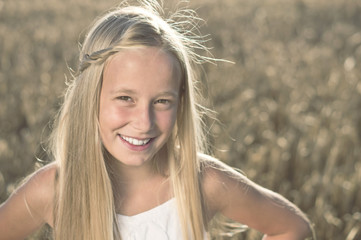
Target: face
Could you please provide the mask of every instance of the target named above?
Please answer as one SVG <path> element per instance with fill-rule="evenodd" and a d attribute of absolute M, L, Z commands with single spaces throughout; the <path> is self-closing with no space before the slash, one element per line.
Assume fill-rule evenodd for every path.
<path fill-rule="evenodd" d="M 103 144 L 109 153 L 115 158 L 123 164 L 129 166 L 141 166 L 150 161 L 154 156 L 164 145 L 167 141 L 174 127 L 176 119 L 179 100 L 180 79 L 179 66 L 175 58 L 158 48 L 152 47 L 140 48 L 128 49 L 118 53 L 108 60 L 103 73 L 103 80 L 100 98 L 99 120 L 100 126 L 100 132 Z"/>

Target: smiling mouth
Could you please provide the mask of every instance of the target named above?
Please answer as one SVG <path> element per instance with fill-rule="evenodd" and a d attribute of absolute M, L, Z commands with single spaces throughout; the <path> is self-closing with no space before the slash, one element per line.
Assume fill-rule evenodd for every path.
<path fill-rule="evenodd" d="M 150 142 L 151 138 L 145 139 L 137 139 L 129 137 L 123 136 L 119 134 L 120 137 L 127 142 L 133 145 L 138 146 L 142 146 L 148 144 Z"/>

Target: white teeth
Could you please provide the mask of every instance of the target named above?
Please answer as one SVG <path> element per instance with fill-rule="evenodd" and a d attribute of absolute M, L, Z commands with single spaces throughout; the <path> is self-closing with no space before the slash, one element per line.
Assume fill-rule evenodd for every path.
<path fill-rule="evenodd" d="M 123 139 L 129 143 L 133 145 L 140 146 L 147 144 L 150 140 L 151 139 L 147 139 L 141 140 L 128 137 L 127 137 L 120 135 L 122 139 Z"/>

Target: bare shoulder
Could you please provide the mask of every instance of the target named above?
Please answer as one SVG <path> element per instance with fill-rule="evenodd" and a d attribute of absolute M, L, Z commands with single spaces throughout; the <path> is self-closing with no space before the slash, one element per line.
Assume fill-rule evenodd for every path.
<path fill-rule="evenodd" d="M 42 217 L 48 224 L 52 225 L 52 214 L 55 192 L 55 182 L 57 177 L 58 167 L 56 163 L 51 163 L 41 168 L 32 175 L 29 179 L 23 186 L 25 189 L 26 198 L 28 202 L 30 210 L 34 210 L 34 213 Z"/>
<path fill-rule="evenodd" d="M 52 191 L 55 185 L 54 185 L 58 170 L 58 165 L 54 162 L 53 162 L 39 169 L 32 174 L 24 184 L 24 185 L 29 184 L 33 184 L 35 188 L 36 186 L 38 191 L 41 191 L 48 192 L 48 190 Z"/>
<path fill-rule="evenodd" d="M 54 196 L 55 190 L 55 181 L 57 176 L 58 168 L 57 164 L 55 163 L 51 163 L 36 171 L 24 184 L 23 187 L 27 188 L 29 190 L 28 193 L 28 197 L 36 198 L 33 200 L 37 200 L 44 203 L 47 202 L 52 201 Z M 35 195 L 37 196 L 32 196 Z"/>
<path fill-rule="evenodd" d="M 206 155 L 199 155 L 202 167 L 202 182 L 204 197 L 207 206 L 208 216 L 212 216 L 217 213 L 219 213 L 238 222 L 246 225 L 268 235 L 281 235 L 285 237 L 284 239 L 301 239 L 310 234 L 310 223 L 303 213 L 292 203 L 280 195 L 257 184 L 250 180 L 243 174 L 216 159 Z"/>
<path fill-rule="evenodd" d="M 55 181 L 57 173 L 57 166 L 54 162 L 41 168 L 28 177 L 20 187 L 14 191 L 7 201 L 0 206 L 0 232 L 4 233 L 5 239 L 16 239 L 23 238 L 34 231 L 45 223 L 52 225 L 53 205 L 55 190 Z"/>
<path fill-rule="evenodd" d="M 202 170 L 202 184 L 203 190 L 207 204 L 211 209 L 211 211 L 217 212 L 221 211 L 224 207 L 228 205 L 229 198 L 224 198 L 234 191 L 234 188 L 240 189 L 246 191 L 252 183 L 239 171 L 231 167 L 217 159 L 213 157 L 202 154 L 198 154 L 199 158 L 201 162 Z"/>

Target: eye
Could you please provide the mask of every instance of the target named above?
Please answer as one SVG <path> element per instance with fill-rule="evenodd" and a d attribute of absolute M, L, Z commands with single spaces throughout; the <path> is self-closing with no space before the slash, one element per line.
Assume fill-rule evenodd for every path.
<path fill-rule="evenodd" d="M 166 99 L 159 99 L 154 102 L 157 104 L 169 104 L 172 102 L 170 100 Z"/>
<path fill-rule="evenodd" d="M 132 100 L 132 98 L 128 96 L 120 96 L 116 97 L 116 99 L 127 102 L 131 102 Z"/>
<path fill-rule="evenodd" d="M 169 110 L 173 108 L 174 106 L 174 101 L 171 99 L 157 99 L 154 103 L 155 109 L 160 110 Z"/>

